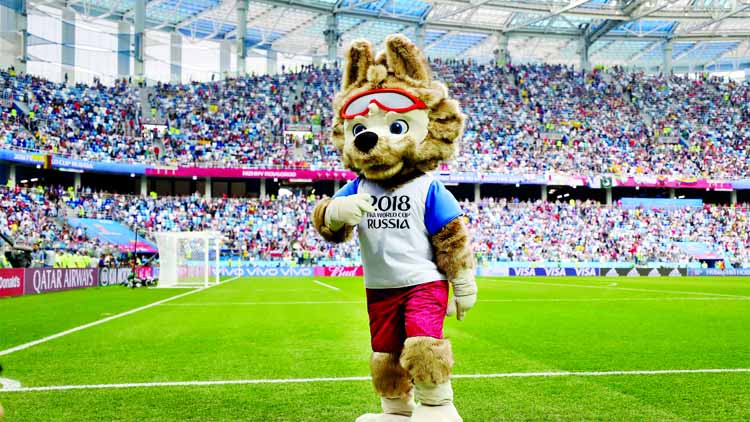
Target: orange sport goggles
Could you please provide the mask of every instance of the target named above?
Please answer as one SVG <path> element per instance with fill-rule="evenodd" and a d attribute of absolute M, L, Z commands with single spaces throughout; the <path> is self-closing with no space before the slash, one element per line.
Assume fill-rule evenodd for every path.
<path fill-rule="evenodd" d="M 344 119 L 351 119 L 357 116 L 366 115 L 369 111 L 368 107 L 372 103 L 376 104 L 381 110 L 402 113 L 417 109 L 426 109 L 427 105 L 421 100 L 408 92 L 401 89 L 393 88 L 384 88 L 365 91 L 349 99 L 344 105 L 341 110 L 340 116 Z"/>

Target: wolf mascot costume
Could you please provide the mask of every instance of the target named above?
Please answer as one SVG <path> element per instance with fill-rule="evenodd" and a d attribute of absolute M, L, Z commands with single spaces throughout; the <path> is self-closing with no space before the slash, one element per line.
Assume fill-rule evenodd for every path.
<path fill-rule="evenodd" d="M 314 209 L 313 220 L 316 229 L 328 242 L 348 241 L 357 225 L 364 269 L 372 348 L 371 369 L 374 387 L 380 396 L 383 413 L 362 415 L 357 422 L 422 421 L 462 421 L 454 405 L 450 377 L 453 359 L 449 340 L 443 338 L 443 322 L 446 314 L 456 314 L 459 321 L 475 303 L 477 290 L 474 278 L 475 264 L 468 234 L 459 204 L 448 190 L 428 173 L 453 156 L 462 133 L 465 118 L 443 84 L 432 79 L 429 65 L 422 53 L 403 35 L 392 35 L 385 40 L 385 51 L 375 57 L 370 43 L 363 40 L 354 41 L 346 52 L 341 90 L 335 98 L 332 140 L 341 155 L 344 165 L 359 175 L 330 198 L 321 200 Z M 453 287 L 454 297 L 449 300 L 449 282 Z"/>

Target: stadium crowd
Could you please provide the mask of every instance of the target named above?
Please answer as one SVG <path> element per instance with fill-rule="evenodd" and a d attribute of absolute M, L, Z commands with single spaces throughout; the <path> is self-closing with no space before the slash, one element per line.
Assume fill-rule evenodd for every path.
<path fill-rule="evenodd" d="M 66 198 L 73 194 L 71 190 L 60 187 L 44 187 L 38 186 L 31 189 L 0 187 L 0 233 L 18 247 L 31 249 L 32 266 L 78 267 L 101 266 L 114 266 L 117 259 L 123 259 L 122 255 L 115 245 L 102 242 L 97 238 L 89 235 L 82 228 L 74 228 L 66 223 Z M 0 250 L 11 250 L 10 245 L 0 241 Z"/>
<path fill-rule="evenodd" d="M 446 81 L 453 96 L 459 99 L 468 118 L 461 154 L 449 167 L 456 170 L 524 173 L 557 172 L 589 175 L 602 173 L 689 176 L 704 176 L 713 178 L 748 177 L 750 167 L 750 84 L 703 76 L 696 78 L 631 73 L 619 68 L 598 69 L 585 75 L 569 67 L 557 65 L 509 65 L 500 67 L 460 61 L 432 61 L 437 78 Z M 30 110 L 24 117 L 9 118 L 10 109 L 4 109 L 0 146 L 57 153 L 93 160 L 112 160 L 178 165 L 307 168 L 324 169 L 339 167 L 339 159 L 325 136 L 331 121 L 331 99 L 340 78 L 339 69 L 307 66 L 273 75 L 256 75 L 222 81 L 181 84 L 160 83 L 149 87 L 133 86 L 121 81 L 112 86 L 78 84 L 70 87 L 27 75 L 0 74 L 4 97 L 24 102 Z M 30 133 L 13 129 L 21 123 Z M 166 124 L 160 128 L 145 122 Z"/>
<path fill-rule="evenodd" d="M 227 248 L 244 260 L 257 261 L 285 261 L 301 264 L 325 261 L 343 263 L 359 263 L 359 250 L 353 241 L 331 247 L 315 234 L 309 217 L 317 197 L 298 193 L 262 198 L 206 198 L 196 195 L 185 197 L 141 197 L 109 194 L 85 189 L 78 192 L 60 187 L 4 188 L 0 190 L 0 231 L 20 244 L 58 251 L 57 263 L 43 262 L 44 257 L 34 257 L 36 264 L 63 265 L 62 258 L 72 265 L 79 265 L 88 256 L 93 264 L 108 265 L 117 260 L 125 259 L 115 245 L 105 244 L 81 229 L 69 226 L 65 219 L 70 216 L 115 219 L 130 227 L 140 227 L 149 238 L 157 231 L 217 230 L 224 234 Z M 555 202 L 484 199 L 477 203 L 466 201 L 460 203 L 468 218 L 478 260 L 483 264 L 513 261 L 540 262 L 676 262 L 687 263 L 695 260 L 674 242 L 703 242 L 713 247 L 733 265 L 750 267 L 750 205 L 725 206 L 705 205 L 701 208 L 687 208 L 668 210 L 636 208 L 627 209 L 618 204 L 610 208 L 594 201 Z"/>
<path fill-rule="evenodd" d="M 626 209 L 618 204 L 610 208 L 592 201 L 551 202 L 484 199 L 478 203 L 465 201 L 461 204 L 468 217 L 479 261 L 484 264 L 507 261 L 561 262 L 627 262 L 631 263 L 676 262 L 686 263 L 697 260 L 677 246 L 674 242 L 704 242 L 711 245 L 733 265 L 750 267 L 750 207 L 746 204 L 733 207 L 706 205 L 702 208 L 685 208 L 673 210 L 643 209 Z M 299 193 L 261 199 L 217 198 L 209 199 L 198 196 L 171 198 L 136 197 L 90 193 L 68 200 L 68 205 L 75 209 L 78 215 L 94 218 L 113 218 L 131 226 L 143 227 L 147 232 L 172 231 L 218 230 L 225 234 L 228 246 L 247 260 L 279 260 L 303 263 L 326 261 L 358 263 L 360 255 L 354 241 L 330 247 L 316 235 L 309 219 L 316 198 Z"/>

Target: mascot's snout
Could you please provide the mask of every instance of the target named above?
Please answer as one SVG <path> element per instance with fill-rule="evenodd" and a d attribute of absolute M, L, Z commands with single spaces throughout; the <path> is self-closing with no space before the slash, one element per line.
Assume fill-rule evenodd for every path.
<path fill-rule="evenodd" d="M 355 137 L 354 144 L 358 150 L 364 153 L 367 153 L 375 147 L 378 141 L 379 137 L 375 132 L 369 131 L 364 131 Z"/>

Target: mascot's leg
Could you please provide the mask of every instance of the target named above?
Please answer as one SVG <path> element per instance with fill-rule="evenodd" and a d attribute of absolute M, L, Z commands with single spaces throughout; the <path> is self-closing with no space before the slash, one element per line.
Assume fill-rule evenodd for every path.
<path fill-rule="evenodd" d="M 380 395 L 383 414 L 366 414 L 359 417 L 355 422 L 402 422 L 409 421 L 415 406 L 413 398 L 413 389 L 410 375 L 399 365 L 399 354 L 374 352 L 370 360 L 373 382 L 376 392 Z"/>
<path fill-rule="evenodd" d="M 413 413 L 411 421 L 418 422 L 458 422 L 462 421 L 453 403 L 453 393 L 451 385 L 450 376 L 453 361 L 450 343 L 447 339 L 438 339 L 430 337 L 411 337 L 406 340 L 405 347 L 401 356 L 401 365 L 408 370 L 413 379 L 416 392 L 416 397 L 420 404 Z"/>
<path fill-rule="evenodd" d="M 367 289 L 368 312 L 370 320 L 371 342 L 373 352 L 370 362 L 374 388 L 380 397 L 383 413 L 362 415 L 355 421 L 360 422 L 408 422 L 414 408 L 413 393 L 413 388 L 410 374 L 399 364 L 399 357 L 406 337 L 403 314 L 401 310 L 409 289 Z"/>
<path fill-rule="evenodd" d="M 405 331 L 407 336 L 400 358 L 401 365 L 410 375 L 414 383 L 416 399 L 420 404 L 413 413 L 411 421 L 419 422 L 458 422 L 462 421 L 453 404 L 453 393 L 450 381 L 453 359 L 450 342 L 443 338 L 443 328 L 448 300 L 448 283 L 443 280 L 415 286 L 411 291 L 404 308 Z"/>

